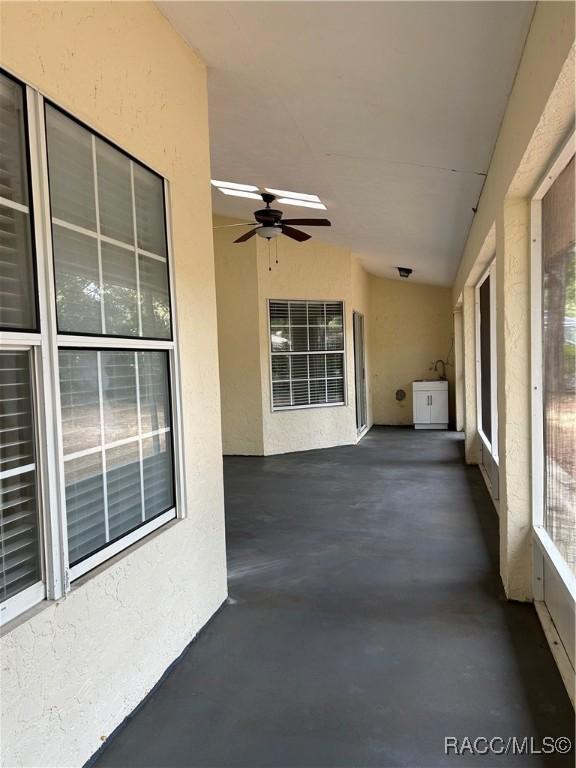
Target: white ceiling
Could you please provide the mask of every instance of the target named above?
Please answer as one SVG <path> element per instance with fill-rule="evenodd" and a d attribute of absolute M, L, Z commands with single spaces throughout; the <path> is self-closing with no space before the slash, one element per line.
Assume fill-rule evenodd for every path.
<path fill-rule="evenodd" d="M 312 235 L 355 250 L 369 272 L 395 278 L 397 265 L 413 267 L 413 281 L 449 285 L 453 282 L 523 47 L 535 3 L 529 2 L 158 2 L 161 11 L 208 65 L 212 178 L 316 194 L 327 204 L 332 230 L 309 230 Z M 255 201 L 228 197 L 213 191 L 214 212 L 249 220 Z M 285 216 L 316 216 L 325 212 L 285 206 Z"/>

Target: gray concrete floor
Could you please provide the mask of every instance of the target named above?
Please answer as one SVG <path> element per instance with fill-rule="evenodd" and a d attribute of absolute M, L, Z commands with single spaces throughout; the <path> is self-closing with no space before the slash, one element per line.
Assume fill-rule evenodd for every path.
<path fill-rule="evenodd" d="M 444 737 L 573 736 L 573 712 L 532 606 L 505 601 L 498 574 L 497 518 L 478 470 L 464 465 L 460 435 L 375 427 L 358 446 L 262 458 L 226 458 L 225 473 L 230 599 L 154 693 L 100 752 L 94 765 L 122 768 L 429 768 L 465 765 L 573 765 L 574 757 L 444 756 Z"/>

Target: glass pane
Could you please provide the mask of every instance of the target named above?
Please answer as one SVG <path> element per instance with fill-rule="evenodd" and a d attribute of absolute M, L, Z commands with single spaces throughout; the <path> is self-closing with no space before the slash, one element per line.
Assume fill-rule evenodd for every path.
<path fill-rule="evenodd" d="M 20 351 L 16 352 L 0 352 L 0 471 L 11 470 L 34 463 L 34 443 L 30 361 L 29 352 Z"/>
<path fill-rule="evenodd" d="M 109 535 L 112 540 L 143 523 L 139 447 L 137 441 L 123 446 L 106 451 L 107 477 L 106 475 L 109 525 Z"/>
<path fill-rule="evenodd" d="M 104 502 L 104 490 L 101 452 L 65 462 L 65 484 L 69 558 L 72 565 L 101 547 L 106 543 L 106 522 Z"/>
<path fill-rule="evenodd" d="M 481 418 L 482 430 L 490 442 L 492 438 L 491 431 L 491 350 L 490 327 L 490 277 L 487 277 L 479 288 L 480 328 L 480 367 L 481 389 Z"/>
<path fill-rule="evenodd" d="M 61 350 L 59 354 L 69 543 L 72 563 L 84 559 L 106 544 L 173 506 L 173 468 L 171 446 L 168 353 L 161 351 L 136 351 L 116 350 Z M 76 451 L 89 451 L 88 455 L 65 459 Z M 104 414 L 104 446 L 100 426 L 100 411 Z M 142 434 L 167 430 L 143 439 Z M 145 516 L 142 510 L 142 487 L 144 491 Z M 99 398 L 99 377 L 101 381 L 102 404 Z M 138 403 L 140 403 L 142 417 L 139 425 Z M 102 477 L 105 466 L 106 482 Z"/>
<path fill-rule="evenodd" d="M 326 355 L 308 355 L 309 365 L 309 374 L 311 379 L 318 378 L 325 378 L 326 374 Z"/>
<path fill-rule="evenodd" d="M 274 355 L 272 358 L 272 376 L 273 380 L 289 380 L 289 356 L 282 356 Z"/>
<path fill-rule="evenodd" d="M 290 325 L 296 325 L 307 326 L 307 308 L 305 303 L 298 303 L 290 302 Z"/>
<path fill-rule="evenodd" d="M 60 388 L 64 456 L 83 450 L 96 447 L 101 444 L 101 428 L 98 374 L 97 351 L 60 350 L 59 354 Z"/>
<path fill-rule="evenodd" d="M 167 352 L 138 352 L 138 371 L 140 387 L 141 427 L 142 435 L 170 426 L 170 401 L 168 375 Z"/>
<path fill-rule="evenodd" d="M 0 600 L 5 600 L 37 582 L 41 579 L 40 566 L 38 517 L 36 499 L 36 474 L 34 470 L 3 479 L 0 486 Z"/>
<path fill-rule="evenodd" d="M 336 327 L 327 327 L 326 332 L 326 350 L 343 350 L 344 346 L 344 341 L 343 330 Z"/>
<path fill-rule="evenodd" d="M 328 403 L 344 403 L 344 384 L 343 379 L 330 379 L 327 381 L 328 399 Z"/>
<path fill-rule="evenodd" d="M 149 519 L 174 506 L 172 464 L 170 438 L 169 434 L 164 433 L 153 437 L 142 440 L 143 464 L 143 472 L 145 507 L 145 517 Z"/>
<path fill-rule="evenodd" d="M 170 313 L 170 305 L 167 264 L 140 254 L 139 259 L 139 274 L 142 323 L 142 336 L 153 338 L 171 338 Z"/>
<path fill-rule="evenodd" d="M 30 353 L 26 351 L 8 352 L 1 351 L 0 356 L 0 471 L 11 470 L 11 474 L 0 481 L 0 601 L 5 600 L 41 580 L 38 512 L 36 496 L 36 483 Z"/>
<path fill-rule="evenodd" d="M 270 324 L 272 328 L 279 326 L 289 326 L 289 311 L 288 302 L 270 302 L 269 308 L 270 314 Z"/>
<path fill-rule="evenodd" d="M 102 242 L 101 249 L 106 334 L 115 335 L 138 336 L 138 300 L 135 257 L 134 252 Z"/>
<path fill-rule="evenodd" d="M 324 325 L 325 323 L 325 313 L 324 304 L 311 302 L 312 303 L 308 303 L 308 321 L 311 326 Z"/>
<path fill-rule="evenodd" d="M 37 326 L 35 300 L 34 273 L 29 214 L 0 205 L 0 326 L 9 329 L 22 329 L 33 330 Z"/>
<path fill-rule="evenodd" d="M 298 405 L 309 405 L 308 381 L 294 381 L 292 384 L 293 401 L 293 405 L 297 406 Z"/>
<path fill-rule="evenodd" d="M 96 239 L 59 226 L 54 224 L 53 237 L 58 325 L 59 332 L 88 333 L 98 333 L 102 332 L 101 321 L 101 309 L 100 282 L 98 260 L 98 249 Z"/>
<path fill-rule="evenodd" d="M 96 216 L 92 144 L 92 136 L 87 130 L 49 105 L 46 105 L 46 122 L 49 174 L 50 200 L 52 215 L 67 222 L 95 231 L 96 227 Z"/>
<path fill-rule="evenodd" d="M 545 492 L 544 505 L 546 529 L 574 573 L 576 573 L 576 280 L 575 187 L 574 158 L 545 195 L 542 203 L 543 331 L 544 436 L 545 450 Z"/>
<path fill-rule="evenodd" d="M 330 377 L 339 376 L 337 377 L 343 376 L 343 365 L 344 363 L 342 354 L 326 354 L 326 360 L 327 376 Z"/>
<path fill-rule="evenodd" d="M 316 326 L 309 327 L 309 347 L 310 351 L 323 351 L 326 347 L 326 332 L 324 327 Z"/>
<path fill-rule="evenodd" d="M 291 379 L 308 379 L 308 364 L 307 355 L 300 355 L 298 356 L 291 356 Z"/>
<path fill-rule="evenodd" d="M 138 423 L 135 352 L 113 351 L 101 351 L 101 372 L 102 380 L 105 440 L 107 444 L 138 434 Z"/>
<path fill-rule="evenodd" d="M 291 405 L 290 386 L 290 382 L 273 382 L 273 401 L 274 407 L 285 407 Z"/>
<path fill-rule="evenodd" d="M 302 327 L 298 326 L 290 328 L 291 338 L 291 347 L 292 351 L 308 351 L 308 330 L 306 326 Z"/>
<path fill-rule="evenodd" d="M 343 306 L 341 302 L 332 302 L 326 304 L 326 325 L 332 327 L 343 327 Z"/>
<path fill-rule="evenodd" d="M 166 241 L 163 184 L 162 180 L 157 176 L 134 162 L 134 179 L 136 212 L 138 247 L 161 256 L 166 256 Z"/>
<path fill-rule="evenodd" d="M 134 236 L 132 190 L 130 160 L 126 155 L 100 139 L 96 138 L 96 149 L 100 231 L 102 235 L 134 245 Z"/>
<path fill-rule="evenodd" d="M 310 380 L 310 404 L 321 404 L 326 403 L 326 380 Z"/>
<path fill-rule="evenodd" d="M 272 330 L 271 337 L 271 345 L 272 351 L 277 352 L 287 351 L 291 348 L 288 328 L 277 327 Z"/>
<path fill-rule="evenodd" d="M 24 129 L 24 114 L 25 108 L 23 87 L 0 73 L 0 135 L 2 139 L 0 143 L 0 197 L 28 206 L 28 187 L 26 143 Z"/>

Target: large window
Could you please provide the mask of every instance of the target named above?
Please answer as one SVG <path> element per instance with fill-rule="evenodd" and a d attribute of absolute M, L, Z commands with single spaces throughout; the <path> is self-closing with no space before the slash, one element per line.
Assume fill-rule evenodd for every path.
<path fill-rule="evenodd" d="M 533 199 L 531 209 L 532 281 L 532 495 L 534 530 L 535 598 L 549 613 L 570 664 L 575 667 L 576 587 L 576 253 L 574 138 L 573 134 L 547 172 Z"/>
<path fill-rule="evenodd" d="M 0 346 L 0 432 L 1 438 L 0 598 L 3 623 L 46 595 L 59 598 L 72 580 L 176 516 L 176 507 L 182 508 L 182 485 L 173 459 L 178 456 L 178 427 L 177 350 L 173 334 L 167 233 L 163 179 L 29 89 L 0 72 L 0 209 L 2 257 L 0 263 L 0 322 L 3 331 Z"/>
<path fill-rule="evenodd" d="M 275 300 L 269 302 L 269 313 L 272 395 L 272 409 L 301 408 L 345 404 L 344 315 L 343 302 L 297 301 L 283 301 Z"/>
<path fill-rule="evenodd" d="M 496 267 L 494 260 L 476 286 L 476 338 L 477 398 L 478 429 L 483 441 L 484 448 L 494 461 L 498 461 L 498 428 L 497 383 L 496 326 Z"/>
<path fill-rule="evenodd" d="M 572 570 L 576 575 L 576 286 L 574 164 L 573 157 L 542 199 L 542 345 L 544 464 L 544 526 Z"/>

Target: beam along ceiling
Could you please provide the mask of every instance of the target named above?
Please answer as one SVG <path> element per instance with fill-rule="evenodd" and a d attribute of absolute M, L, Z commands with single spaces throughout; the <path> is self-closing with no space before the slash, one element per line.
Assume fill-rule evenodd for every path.
<path fill-rule="evenodd" d="M 397 278 L 396 265 L 413 267 L 413 281 L 449 285 L 453 282 L 515 75 L 535 5 L 529 2 L 196 2 L 159 2 L 160 10 L 208 65 L 212 176 L 217 179 L 318 195 L 327 205 L 328 213 L 284 205 L 285 216 L 327 215 L 334 223 L 331 230 L 309 230 L 317 238 L 353 249 L 370 273 Z M 214 212 L 248 221 L 256 201 L 225 195 L 213 189 Z"/>

